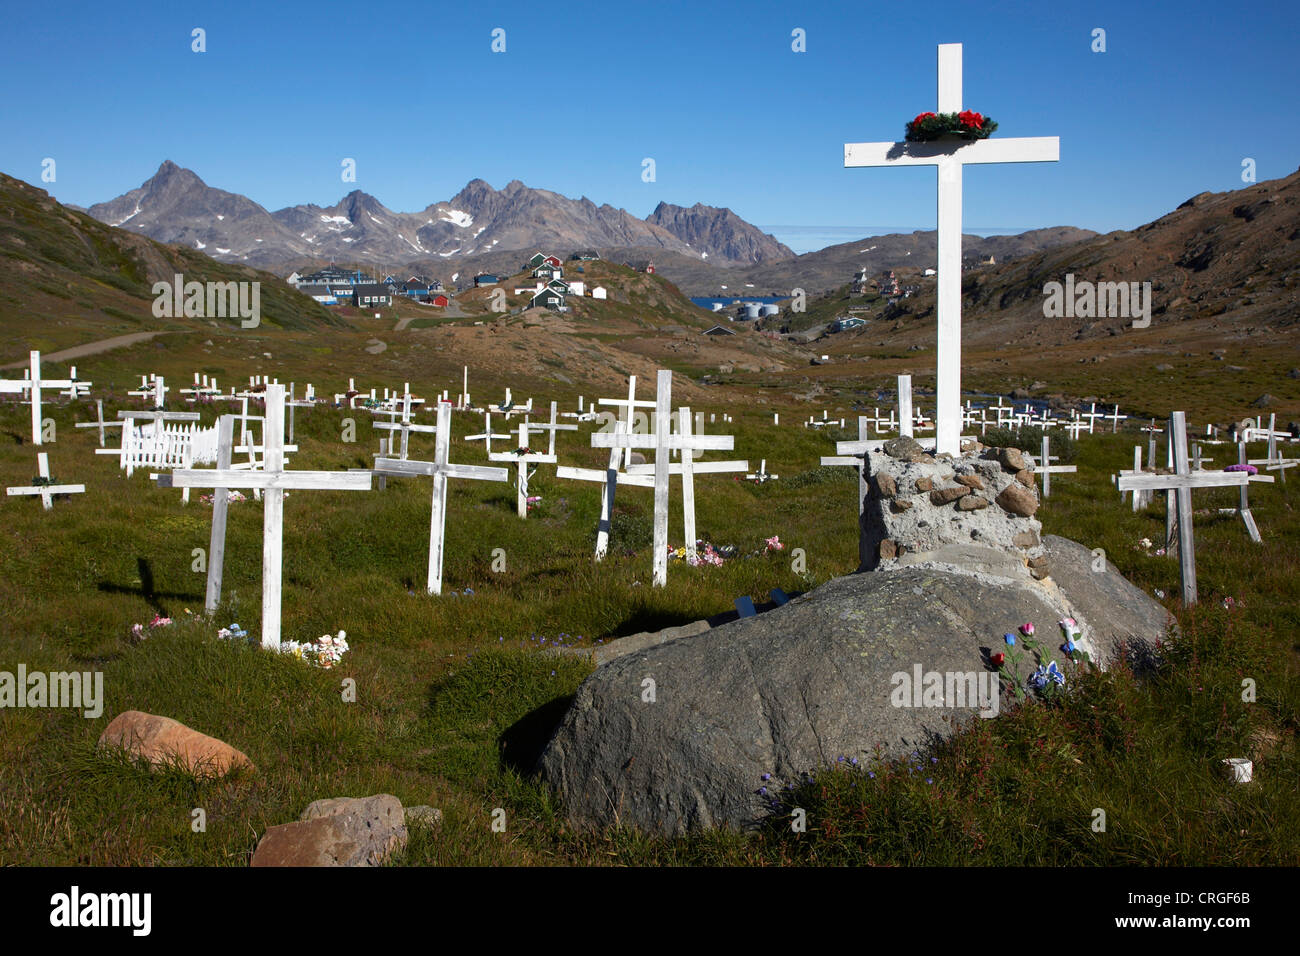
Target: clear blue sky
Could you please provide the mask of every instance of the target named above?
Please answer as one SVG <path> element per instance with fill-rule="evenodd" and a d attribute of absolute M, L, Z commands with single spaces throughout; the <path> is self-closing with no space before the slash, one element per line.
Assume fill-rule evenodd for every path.
<path fill-rule="evenodd" d="M 272 210 L 305 201 L 329 206 L 354 187 L 403 212 L 449 198 L 475 176 L 499 188 L 511 180 L 648 214 L 659 201 L 725 206 L 762 225 L 932 227 L 934 220 L 934 171 L 843 169 L 843 142 L 900 139 L 905 120 L 935 105 L 935 44 L 964 42 L 964 104 L 998 119 L 1000 136 L 1060 135 L 1061 163 L 966 170 L 965 222 L 980 230 L 1073 225 L 1105 231 L 1149 222 L 1198 192 L 1242 188 L 1241 161 L 1253 157 L 1259 180 L 1289 175 L 1300 161 L 1298 9 L 1294 2 L 1170 2 L 792 3 L 326 3 L 229 1 L 220 3 L 10 4 L 0 88 L 6 134 L 0 139 L 0 169 L 83 206 L 137 187 L 166 158 L 195 170 L 208 184 L 244 194 Z M 339 179 L 344 156 L 357 160 L 356 186 Z M 57 182 L 39 183 L 44 157 L 57 161 Z M 207 53 L 191 52 L 193 27 L 206 29 Z M 490 52 L 492 29 L 506 30 L 506 53 Z M 1093 28 L 1106 30 L 1106 53 L 1091 52 Z M 807 53 L 791 52 L 794 28 L 806 30 Z M 640 178 L 645 156 L 656 159 L 656 182 Z"/>

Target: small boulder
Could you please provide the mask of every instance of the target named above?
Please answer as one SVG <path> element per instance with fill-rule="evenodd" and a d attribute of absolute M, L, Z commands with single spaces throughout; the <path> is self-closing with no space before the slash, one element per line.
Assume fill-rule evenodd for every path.
<path fill-rule="evenodd" d="M 898 556 L 898 548 L 896 542 L 891 539 L 885 539 L 880 542 L 879 549 L 879 555 L 882 560 L 892 559 Z"/>
<path fill-rule="evenodd" d="M 958 485 L 934 490 L 930 493 L 930 499 L 931 503 L 937 506 L 942 506 L 957 500 L 971 493 L 971 489 L 965 486 Z"/>
<path fill-rule="evenodd" d="M 220 777 L 239 767 L 256 768 L 245 754 L 220 740 L 200 733 L 172 719 L 131 709 L 120 714 L 111 721 L 99 737 L 98 746 L 104 749 L 119 749 L 145 759 L 151 764 L 177 764 L 198 777 Z"/>
<path fill-rule="evenodd" d="M 999 450 L 998 457 L 999 461 L 1005 469 L 1011 472 L 1018 472 L 1026 468 L 1026 463 L 1022 453 L 1019 449 L 1008 447 Z"/>
<path fill-rule="evenodd" d="M 915 490 L 919 493 L 930 492 L 933 488 L 933 479 L 927 476 L 919 477 L 915 482 Z"/>
<path fill-rule="evenodd" d="M 970 474 L 961 474 L 954 477 L 955 481 L 973 490 L 984 490 L 985 486 L 982 480 L 978 475 Z"/>
<path fill-rule="evenodd" d="M 1039 505 L 1038 497 L 1028 489 L 1012 482 L 995 499 L 997 504 L 1010 514 L 1022 517 L 1032 517 L 1037 510 Z"/>
<path fill-rule="evenodd" d="M 988 507 L 990 503 L 988 499 L 974 494 L 969 494 L 957 500 L 957 509 L 963 511 L 970 511 L 982 509 Z"/>
<path fill-rule="evenodd" d="M 913 503 L 909 498 L 901 497 L 894 497 L 891 501 L 891 507 L 895 513 L 900 513 L 908 510 L 913 507 Z"/>
<path fill-rule="evenodd" d="M 884 442 L 882 446 L 884 453 L 895 459 L 910 461 L 915 460 L 919 456 L 924 456 L 924 452 L 920 445 L 912 437 L 901 436 Z"/>
<path fill-rule="evenodd" d="M 1025 487 L 1032 489 L 1036 487 L 1032 468 L 1026 468 L 1016 473 L 1015 480 Z"/>
<path fill-rule="evenodd" d="M 893 498 L 897 493 L 897 484 L 894 478 L 890 475 L 886 473 L 880 473 L 872 476 L 872 485 L 878 497 L 883 498 Z"/>
<path fill-rule="evenodd" d="M 360 798 L 332 798 L 315 801 L 308 806 L 298 821 L 271 827 L 265 833 L 254 852 L 251 865 L 257 867 L 300 866 L 380 866 L 391 853 L 405 848 L 408 837 L 404 812 L 399 799 L 387 793 Z"/>

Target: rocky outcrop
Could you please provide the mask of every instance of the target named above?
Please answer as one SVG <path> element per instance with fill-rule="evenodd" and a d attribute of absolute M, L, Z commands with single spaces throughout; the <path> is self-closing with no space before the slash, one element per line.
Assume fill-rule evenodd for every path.
<path fill-rule="evenodd" d="M 667 836 L 705 827 L 749 827 L 770 811 L 770 792 L 799 780 L 800 774 L 844 757 L 865 760 L 879 748 L 889 758 L 923 748 L 999 704 L 978 689 L 997 686 L 988 654 L 1003 649 L 1002 634 L 1031 621 L 1052 646 L 1059 619 L 1073 616 L 1084 629 L 1078 645 L 1105 665 L 1124 649 L 1148 657 L 1165 633 L 1164 609 L 1115 573 L 1092 573 L 1092 552 L 1063 539 L 1049 539 L 1048 553 L 1071 590 L 1054 581 L 1035 582 L 1016 555 L 969 545 L 951 546 L 941 554 L 949 560 L 841 577 L 773 611 L 613 659 L 587 678 L 540 760 L 540 772 L 561 796 L 570 820 L 582 830 L 622 823 Z M 900 704 L 900 686 L 916 684 L 916 674 L 957 675 L 952 690 L 975 687 L 967 697 L 946 693 L 937 707 L 907 694 Z M 1074 667 L 1059 651 L 1053 656 L 1069 675 Z"/>

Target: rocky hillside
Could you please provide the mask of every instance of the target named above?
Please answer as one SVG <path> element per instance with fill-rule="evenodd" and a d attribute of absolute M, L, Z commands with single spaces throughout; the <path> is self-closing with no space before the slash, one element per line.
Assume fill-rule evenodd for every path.
<path fill-rule="evenodd" d="M 2 356 L 10 360 L 25 355 L 27 349 L 77 344 L 93 337 L 208 322 L 200 319 L 158 319 L 152 313 L 154 283 L 182 274 L 186 281 L 259 281 L 262 318 L 267 327 L 310 328 L 324 325 L 343 326 L 346 322 L 288 286 L 281 278 L 241 265 L 217 263 L 196 250 L 168 245 L 106 225 L 88 215 L 62 206 L 42 189 L 0 173 L 0 324 L 4 329 Z"/>
<path fill-rule="evenodd" d="M 963 280 L 964 312 L 978 319 L 966 326 L 973 341 L 1021 341 L 1046 345 L 1118 335 L 1133 326 L 1126 317 L 1045 317 L 1044 285 L 1074 276 L 1074 282 L 1151 282 L 1151 330 L 1163 336 L 1232 330 L 1233 334 L 1266 334 L 1296 326 L 1300 316 L 1300 173 L 1229 192 L 1197 194 L 1161 218 L 1130 231 L 1116 231 L 970 272 Z M 934 306 L 932 293 L 899 304 L 894 317 L 931 314 Z"/>
<path fill-rule="evenodd" d="M 704 257 L 718 263 L 751 264 L 793 258 L 796 253 L 770 235 L 764 233 L 726 208 L 717 208 L 698 203 L 689 208 L 661 202 L 646 220 L 665 229 L 685 242 Z"/>

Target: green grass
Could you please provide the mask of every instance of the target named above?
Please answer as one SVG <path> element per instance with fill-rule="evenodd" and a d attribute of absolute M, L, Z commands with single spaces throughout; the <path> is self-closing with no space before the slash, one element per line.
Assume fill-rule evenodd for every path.
<path fill-rule="evenodd" d="M 712 833 L 664 841 L 621 830 L 582 836 L 570 832 L 555 799 L 531 773 L 532 760 L 588 669 L 585 661 L 550 650 L 557 643 L 582 646 L 727 611 L 737 596 L 806 590 L 856 567 L 856 485 L 852 470 L 818 468 L 836 436 L 771 423 L 770 408 L 732 408 L 736 441 L 736 454 L 783 476 L 764 487 L 711 475 L 696 482 L 699 536 L 752 553 L 772 534 L 807 554 L 807 573 L 794 573 L 789 551 L 698 568 L 672 563 L 666 589 L 650 588 L 650 491 L 620 488 L 610 555 L 602 566 L 590 561 L 600 490 L 592 483 L 558 481 L 545 466 L 530 487 L 543 501 L 526 523 L 514 516 L 513 486 L 452 480 L 443 597 L 424 595 L 430 488 L 428 480 L 389 479 L 385 492 L 291 492 L 285 504 L 284 638 L 302 640 L 345 628 L 353 648 L 338 668 L 323 670 L 215 638 L 216 628 L 236 621 L 256 635 L 260 622 L 261 505 L 231 505 L 223 605 L 213 622 L 201 617 L 205 576 L 192 570 L 193 548 L 207 548 L 210 508 L 137 475 L 128 481 L 109 457 L 91 455 L 96 433 L 70 427 L 93 416 L 80 404 L 49 409 L 59 431 L 50 453 L 53 473 L 89 488 L 43 512 L 35 501 L 6 500 L 0 592 L 6 623 L 0 670 L 103 670 L 107 702 L 98 719 L 58 710 L 0 710 L 0 864 L 243 865 L 266 827 L 294 819 L 313 798 L 385 792 L 444 810 L 443 834 L 415 833 L 399 864 L 1148 864 L 1297 863 L 1300 859 L 1300 808 L 1295 739 L 1300 703 L 1297 681 L 1297 481 L 1250 488 L 1265 544 L 1253 545 L 1237 519 L 1213 511 L 1234 501 L 1230 490 L 1195 493 L 1200 607 L 1179 610 L 1177 563 L 1137 549 L 1137 540 L 1163 534 L 1162 509 L 1133 513 L 1110 484 L 1110 474 L 1129 465 L 1138 434 L 1083 436 L 1067 450 L 1080 472 L 1057 477 L 1040 514 L 1045 529 L 1102 549 L 1140 587 L 1165 591 L 1183 629 L 1158 673 L 1141 681 L 1124 671 L 1087 677 L 1056 704 L 1033 704 L 970 728 L 940 750 L 914 760 L 822 772 L 784 799 L 807 812 L 807 833 L 792 833 L 785 811 L 757 834 Z M 93 745 L 109 719 L 128 707 L 164 714 L 244 750 L 257 771 L 213 784 L 100 756 Z M 296 469 L 360 467 L 376 446 L 363 412 L 298 410 Z M 35 468 L 25 409 L 0 404 L 0 480 L 27 485 Z M 1257 784 L 1232 787 L 1216 771 L 1221 757 L 1255 754 Z M 583 432 L 558 437 L 561 461 L 593 467 L 601 461 Z M 135 640 L 130 627 L 160 612 L 178 621 Z M 482 446 L 456 440 L 452 460 L 482 463 Z M 357 419 L 357 443 L 340 442 L 344 417 Z M 489 828 L 496 807 L 507 813 L 506 834 Z M 1246 677 L 1257 683 L 1257 702 L 1240 700 Z M 673 509 L 670 541 L 681 544 L 681 513 Z M 206 833 L 190 828 L 195 807 L 206 811 Z M 412 457 L 429 453 L 426 436 L 412 436 Z M 482 421 L 455 417 L 458 438 Z M 1106 833 L 1091 829 L 1097 808 L 1106 812 Z M 356 702 L 342 700 L 346 678 L 356 681 Z M 505 572 L 493 571 L 495 549 L 505 551 Z"/>

